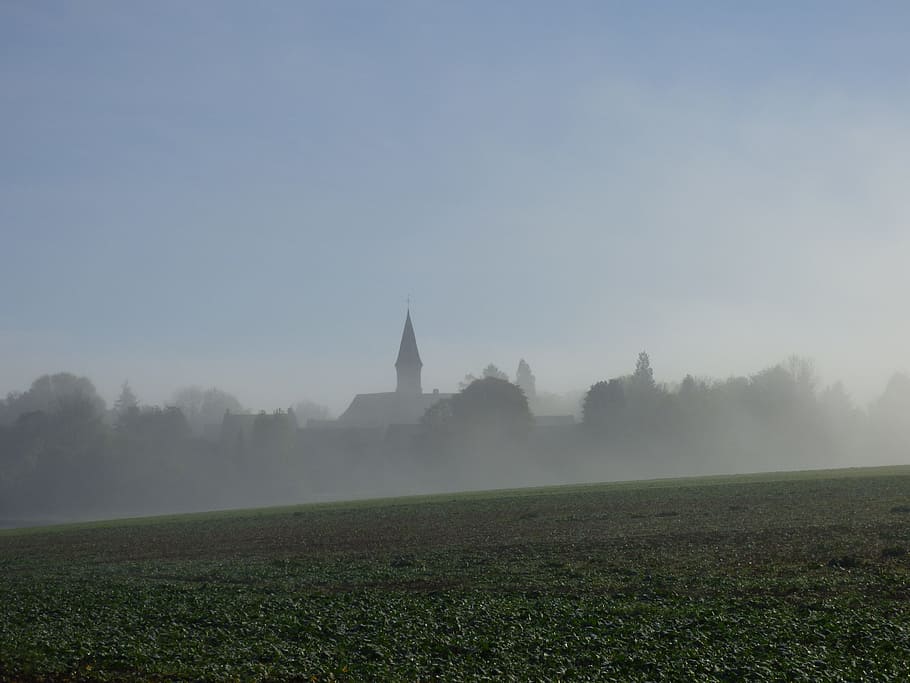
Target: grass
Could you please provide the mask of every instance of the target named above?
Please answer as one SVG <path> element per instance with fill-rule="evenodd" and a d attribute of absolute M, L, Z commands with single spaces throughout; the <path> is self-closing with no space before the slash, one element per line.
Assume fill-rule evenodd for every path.
<path fill-rule="evenodd" d="M 0 679 L 29 680 L 582 680 L 855 681 L 910 680 L 910 467 L 638 482 L 460 494 L 126 520 L 0 532 Z"/>

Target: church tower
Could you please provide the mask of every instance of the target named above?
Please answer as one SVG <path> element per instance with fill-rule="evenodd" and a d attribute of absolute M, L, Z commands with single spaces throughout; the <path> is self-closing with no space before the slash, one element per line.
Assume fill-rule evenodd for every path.
<path fill-rule="evenodd" d="M 409 310 L 408 310 L 398 355 L 395 365 L 397 373 L 397 392 L 401 394 L 422 395 L 421 378 L 422 362 L 420 358 Z"/>

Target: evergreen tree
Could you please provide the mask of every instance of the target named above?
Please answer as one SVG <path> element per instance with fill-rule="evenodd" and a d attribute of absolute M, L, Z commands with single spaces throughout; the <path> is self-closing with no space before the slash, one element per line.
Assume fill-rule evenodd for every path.
<path fill-rule="evenodd" d="M 532 372 L 530 367 L 524 359 L 520 359 L 516 374 L 516 383 L 524 392 L 529 401 L 536 399 L 536 379 Z"/>
<path fill-rule="evenodd" d="M 138 409 L 138 400 L 131 388 L 128 381 L 124 381 L 122 385 L 121 391 L 119 396 L 115 402 L 113 408 L 117 416 L 121 416 L 134 409 Z"/>
<path fill-rule="evenodd" d="M 652 390 L 656 387 L 653 375 L 653 370 L 651 367 L 649 355 L 643 350 L 638 357 L 635 370 L 631 378 L 632 387 L 640 391 L 647 391 Z"/>

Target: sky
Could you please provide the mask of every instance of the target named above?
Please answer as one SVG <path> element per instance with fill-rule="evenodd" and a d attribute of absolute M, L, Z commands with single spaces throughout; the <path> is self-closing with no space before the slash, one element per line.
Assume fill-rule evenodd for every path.
<path fill-rule="evenodd" d="M 875 398 L 893 371 L 910 371 L 910 4 L 903 2 L 398 2 L 41 2 L 1 0 L 0 13 L 0 394 L 26 388 L 39 374 L 64 370 L 89 376 L 110 402 L 127 379 L 143 403 L 166 403 L 181 385 L 218 386 L 255 411 L 312 399 L 341 411 L 354 393 L 390 390 L 408 295 L 424 367 L 423 388 L 452 391 L 462 377 L 492 362 L 513 375 L 520 357 L 528 359 L 541 389 L 560 393 L 632 371 L 639 350 L 649 351 L 657 380 L 752 374 L 795 353 L 813 359 L 825 383 L 841 379 L 859 403 Z"/>

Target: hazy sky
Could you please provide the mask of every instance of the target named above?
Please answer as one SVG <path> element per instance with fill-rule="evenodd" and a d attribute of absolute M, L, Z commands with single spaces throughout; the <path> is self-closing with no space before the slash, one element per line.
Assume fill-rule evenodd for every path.
<path fill-rule="evenodd" d="M 881 390 L 890 371 L 910 368 L 910 2 L 267 2 L 5 2 L 0 12 L 0 393 L 24 388 L 41 372 L 66 370 L 90 376 L 110 401 L 125 378 L 144 402 L 163 402 L 181 384 L 218 385 L 252 408 L 272 409 L 308 397 L 342 409 L 354 392 L 395 389 L 394 362 L 409 292 L 426 387 L 452 391 L 464 373 L 493 362 L 513 374 L 520 356 L 528 359 L 543 390 L 562 391 L 630 371 L 639 349 L 649 350 L 658 380 L 751 373 L 795 353 L 813 357 L 826 380 L 841 378 L 863 402 Z"/>

